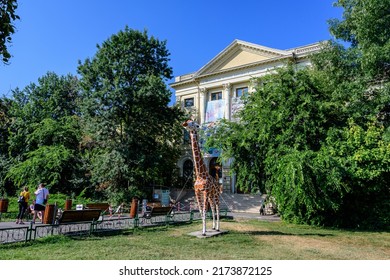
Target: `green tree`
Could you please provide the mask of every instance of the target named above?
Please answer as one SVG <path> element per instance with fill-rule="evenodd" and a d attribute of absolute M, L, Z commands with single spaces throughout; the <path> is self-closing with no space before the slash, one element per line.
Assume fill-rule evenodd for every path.
<path fill-rule="evenodd" d="M 223 152 L 223 157 L 234 157 L 232 168 L 237 175 L 237 185 L 241 190 L 250 191 L 259 191 L 273 195 L 276 199 L 279 210 L 284 219 L 299 222 L 323 223 L 324 219 L 318 214 L 328 211 L 336 211 L 341 201 L 335 200 L 344 187 L 340 181 L 340 171 L 332 158 L 327 157 L 326 153 L 322 153 L 322 144 L 326 137 L 327 129 L 338 123 L 337 102 L 332 102 L 318 87 L 317 78 L 310 69 L 297 70 L 292 63 L 274 74 L 268 75 L 258 80 L 258 86 L 253 94 L 249 95 L 244 108 L 239 114 L 240 119 L 239 123 L 227 123 L 219 127 L 208 145 L 221 145 Z"/>
<path fill-rule="evenodd" d="M 17 88 L 13 92 L 13 105 L 10 112 L 13 118 L 13 122 L 11 127 L 10 146 L 10 152 L 13 157 L 20 157 L 25 153 L 34 150 L 41 144 L 34 141 L 29 141 L 29 135 L 33 133 L 36 125 L 46 119 L 50 119 L 55 121 L 65 117 L 77 115 L 79 93 L 77 78 L 71 75 L 59 77 L 56 73 L 48 72 L 46 75 L 38 79 L 38 84 L 32 83 L 21 90 Z"/>
<path fill-rule="evenodd" d="M 390 217 L 388 214 L 390 210 L 390 193 L 388 185 L 390 178 L 390 140 L 386 138 L 385 125 L 374 116 L 372 120 L 363 125 L 359 125 L 350 118 L 348 126 L 342 129 L 333 129 L 328 133 L 328 137 L 324 146 L 324 152 L 335 160 L 337 165 L 343 168 L 342 184 L 347 186 L 347 192 L 343 192 L 338 211 L 327 218 L 335 223 L 350 227 L 362 226 L 363 227 L 385 227 L 390 225 Z"/>
<path fill-rule="evenodd" d="M 356 48 L 362 54 L 359 58 L 363 70 L 369 75 L 374 78 L 388 78 L 390 74 L 390 38 L 389 34 L 390 26 L 390 0 L 339 0 L 335 5 L 344 9 L 342 20 L 334 19 L 329 21 L 331 33 L 338 39 L 351 43 L 352 48 Z"/>
<path fill-rule="evenodd" d="M 7 143 L 9 136 L 9 129 L 11 122 L 11 118 L 9 112 L 11 105 L 11 100 L 5 97 L 0 99 L 0 195 L 9 190 L 9 185 L 6 179 L 6 175 L 10 166 L 10 159 L 8 153 L 8 143 Z"/>
<path fill-rule="evenodd" d="M 3 155 L 8 153 L 8 146 L 7 144 L 9 132 L 8 131 L 11 121 L 10 115 L 9 112 L 11 105 L 12 101 L 7 98 L 3 97 L 5 98 L 0 98 L 0 154 L 4 154 Z"/>
<path fill-rule="evenodd" d="M 16 89 L 13 93 L 13 104 L 10 111 L 13 121 L 10 127 L 9 148 L 10 154 L 13 159 L 12 165 L 8 172 L 7 176 L 18 186 L 25 184 L 35 187 L 39 182 L 45 182 L 52 191 L 58 191 L 69 193 L 81 188 L 80 183 L 83 179 L 83 167 L 79 147 L 81 140 L 80 118 L 77 112 L 77 107 L 79 95 L 78 90 L 78 80 L 73 76 L 69 75 L 60 77 L 54 73 L 49 73 L 38 80 L 38 85 L 32 83 L 23 90 Z"/>
<path fill-rule="evenodd" d="M 92 165 L 91 169 L 92 179 L 98 189 L 103 189 L 110 193 L 122 193 L 125 197 L 132 188 L 140 189 L 153 183 L 158 184 L 167 184 L 167 180 L 174 167 L 179 151 L 177 138 L 182 134 L 178 121 L 181 112 L 175 107 L 168 107 L 171 93 L 163 81 L 172 77 L 172 69 L 168 66 L 169 54 L 165 42 L 149 36 L 146 31 L 140 32 L 126 28 L 112 36 L 101 45 L 92 59 L 86 59 L 83 63 L 79 63 L 78 71 L 81 76 L 82 95 L 83 99 L 82 110 L 86 134 L 89 138 L 91 148 L 89 153 Z"/>
<path fill-rule="evenodd" d="M 8 45 L 13 41 L 11 37 L 13 33 L 14 35 L 15 30 L 15 26 L 13 25 L 13 21 L 21 18 L 15 13 L 18 5 L 16 0 L 0 0 L 0 57 L 5 65 L 10 61 L 11 55 L 8 50 Z"/>

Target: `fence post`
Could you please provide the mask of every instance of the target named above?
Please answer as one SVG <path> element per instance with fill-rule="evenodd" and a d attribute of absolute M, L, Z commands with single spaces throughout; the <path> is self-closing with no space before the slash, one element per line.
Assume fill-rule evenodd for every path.
<path fill-rule="evenodd" d="M 32 234 L 33 230 L 35 232 L 34 234 L 34 238 L 35 240 L 36 229 L 33 228 L 33 224 L 31 222 L 30 225 L 27 231 L 28 231 L 26 235 L 26 241 L 31 241 L 32 239 Z"/>
<path fill-rule="evenodd" d="M 95 219 L 93 219 L 90 225 L 89 236 L 93 235 L 92 234 L 95 230 L 94 231 L 95 223 Z"/>
<path fill-rule="evenodd" d="M 134 218 L 133 222 L 134 228 L 138 228 L 139 226 L 139 219 L 138 210 Z"/>
<path fill-rule="evenodd" d="M 29 227 L 27 229 L 26 233 L 25 242 L 28 242 L 29 240 L 29 236 L 31 232 L 32 224 L 30 223 Z"/>

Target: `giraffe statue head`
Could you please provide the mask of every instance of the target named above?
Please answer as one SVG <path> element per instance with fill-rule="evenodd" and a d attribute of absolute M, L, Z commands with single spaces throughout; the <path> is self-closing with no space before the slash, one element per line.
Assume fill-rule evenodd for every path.
<path fill-rule="evenodd" d="M 188 120 L 186 121 L 181 125 L 191 132 L 195 132 L 199 130 L 200 126 L 199 124 L 194 121 L 190 120 Z"/>

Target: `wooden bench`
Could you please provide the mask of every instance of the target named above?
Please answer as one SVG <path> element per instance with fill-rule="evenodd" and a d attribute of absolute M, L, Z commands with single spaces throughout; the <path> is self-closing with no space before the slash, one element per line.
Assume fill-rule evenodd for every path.
<path fill-rule="evenodd" d="M 86 208 L 89 209 L 98 209 L 105 213 L 107 213 L 110 205 L 108 204 L 110 203 L 88 203 L 87 205 L 86 203 Z"/>
<path fill-rule="evenodd" d="M 57 222 L 59 224 L 68 223 L 85 222 L 89 222 L 96 221 L 100 218 L 101 210 L 99 209 L 87 209 L 83 210 L 67 210 L 63 211 L 61 215 L 58 219 Z"/>
<path fill-rule="evenodd" d="M 144 217 L 149 219 L 150 218 L 154 216 L 167 216 L 171 213 L 172 209 L 173 208 L 169 206 L 163 207 L 163 206 L 161 207 L 152 207 L 150 211 L 145 212 L 145 213 Z"/>

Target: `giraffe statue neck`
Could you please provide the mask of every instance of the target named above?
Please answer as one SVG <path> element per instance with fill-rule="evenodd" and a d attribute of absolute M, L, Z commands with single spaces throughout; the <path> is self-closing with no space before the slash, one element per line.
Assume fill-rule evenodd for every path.
<path fill-rule="evenodd" d="M 190 134 L 191 138 L 191 142 L 192 146 L 193 156 L 195 167 L 196 178 L 207 178 L 208 174 L 207 170 L 202 157 L 198 142 L 198 136 L 196 131 L 192 131 Z"/>

